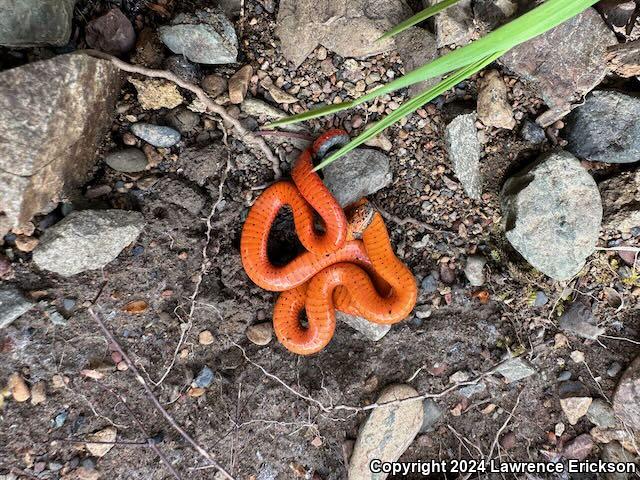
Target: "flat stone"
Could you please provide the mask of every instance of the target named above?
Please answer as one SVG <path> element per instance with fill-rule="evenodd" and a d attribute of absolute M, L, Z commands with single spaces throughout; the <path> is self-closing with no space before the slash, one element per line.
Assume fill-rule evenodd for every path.
<path fill-rule="evenodd" d="M 33 304 L 27 301 L 21 293 L 16 289 L 8 285 L 0 287 L 0 329 L 7 327 L 17 319 L 32 308 Z"/>
<path fill-rule="evenodd" d="M 214 381 L 215 375 L 212 369 L 205 365 L 200 371 L 194 380 L 193 383 L 196 388 L 208 388 L 212 383 Z"/>
<path fill-rule="evenodd" d="M 118 7 L 112 9 L 100 17 L 89 22 L 86 28 L 86 39 L 87 43 L 90 47 L 116 56 L 125 54 L 134 48 L 135 44 L 136 36 L 133 26 L 130 20 L 124 15 Z"/>
<path fill-rule="evenodd" d="M 417 27 L 412 27 L 395 36 L 395 43 L 396 49 L 401 56 L 404 67 L 405 74 L 432 61 L 438 57 L 438 52 L 435 35 L 425 29 Z M 409 87 L 409 96 L 413 98 L 438 83 L 440 77 L 436 77 L 431 79 L 419 82 Z"/>
<path fill-rule="evenodd" d="M 268 344 L 272 341 L 273 335 L 273 326 L 271 322 L 265 322 L 258 324 L 249 326 L 245 332 L 247 337 L 250 341 L 256 345 L 263 346 Z"/>
<path fill-rule="evenodd" d="M 372 474 L 369 468 L 371 460 L 378 459 L 384 462 L 392 462 L 398 460 L 417 435 L 423 423 L 424 413 L 422 399 L 377 408 L 373 410 L 359 432 L 349 464 L 348 473 L 349 480 L 385 480 L 388 474 Z M 418 391 L 407 385 L 392 385 L 384 390 L 378 399 L 377 404 L 400 400 L 418 395 Z"/>
<path fill-rule="evenodd" d="M 571 425 L 576 425 L 581 418 L 585 416 L 592 402 L 592 397 L 570 397 L 568 398 L 560 399 L 560 405 Z"/>
<path fill-rule="evenodd" d="M 411 16 L 411 10 L 403 0 L 391 0 L 373 3 L 368 0 L 328 0 L 321 2 L 313 0 L 282 0 L 279 5 L 276 33 L 280 39 L 283 56 L 297 68 L 317 46 L 321 45 L 343 57 L 360 58 L 386 52 L 393 48 L 393 39 L 378 42 L 374 41 L 391 28 Z"/>
<path fill-rule="evenodd" d="M 423 402 L 423 420 L 422 425 L 420 429 L 420 433 L 424 433 L 433 429 L 434 425 L 441 419 L 444 413 L 443 409 L 432 399 L 425 399 Z"/>
<path fill-rule="evenodd" d="M 89 171 L 95 162 L 97 148 L 111 124 L 114 107 L 121 83 L 119 72 L 110 62 L 93 58 L 83 54 L 67 54 L 0 72 L 0 193 L 0 202 L 4 215 L 0 217 L 0 237 L 11 228 L 26 224 L 36 214 L 49 212 L 56 205 L 59 198 L 85 182 Z"/>
<path fill-rule="evenodd" d="M 369 340 L 376 342 L 382 339 L 391 329 L 391 325 L 380 325 L 359 317 L 344 313 L 340 311 L 336 311 L 336 319 L 345 323 L 360 333 Z"/>
<path fill-rule="evenodd" d="M 253 69 L 251 65 L 245 65 L 236 72 L 234 74 L 228 81 L 229 98 L 232 104 L 241 104 L 247 93 L 250 81 L 253 74 Z"/>
<path fill-rule="evenodd" d="M 58 223 L 46 230 L 33 254 L 33 261 L 40 269 L 52 271 L 63 276 L 69 276 L 89 270 L 101 269 L 116 258 L 124 248 L 135 241 L 144 226 L 144 220 L 143 215 L 137 212 L 118 210 L 105 210 L 97 211 L 86 210 L 71 212 L 68 216 Z"/>
<path fill-rule="evenodd" d="M 114 447 L 114 443 L 91 443 L 91 441 L 100 442 L 115 442 L 117 437 L 117 430 L 113 427 L 106 427 L 106 428 L 97 432 L 87 436 L 86 449 L 94 456 L 100 458 L 104 456 Z"/>
<path fill-rule="evenodd" d="M 147 165 L 147 159 L 144 153 L 138 149 L 134 148 L 129 148 L 127 149 L 109 153 L 105 158 L 105 162 L 108 166 L 117 171 L 127 173 L 132 173 L 144 171 Z"/>
<path fill-rule="evenodd" d="M 515 126 L 516 122 L 513 116 L 513 110 L 508 100 L 507 87 L 502 77 L 498 71 L 493 70 L 486 72 L 479 85 L 478 89 L 477 112 L 478 119 L 486 126 L 512 130 Z"/>
<path fill-rule="evenodd" d="M 594 317 L 591 308 L 580 302 L 573 302 L 560 317 L 559 324 L 560 328 L 566 332 L 591 340 L 596 340 L 600 335 L 604 334 L 606 330 L 597 325 L 597 321 Z"/>
<path fill-rule="evenodd" d="M 592 437 L 587 434 L 582 434 L 577 437 L 565 445 L 562 451 L 562 456 L 568 459 L 583 461 L 590 455 L 594 447 L 594 443 Z"/>
<path fill-rule="evenodd" d="M 536 371 L 527 361 L 520 357 L 513 358 L 505 362 L 495 369 L 495 372 L 503 376 L 505 383 L 513 383 L 528 377 L 536 373 Z"/>
<path fill-rule="evenodd" d="M 483 181 L 480 170 L 480 160 L 482 148 L 478 138 L 477 129 L 475 124 L 477 117 L 475 113 L 458 116 L 447 125 L 445 133 L 445 140 L 450 160 L 451 160 L 454 172 L 461 183 L 467 195 L 473 199 L 479 199 L 482 193 Z"/>
<path fill-rule="evenodd" d="M 599 187 L 602 199 L 603 207 L 603 227 L 608 229 L 617 230 L 627 233 L 631 231 L 634 227 L 640 226 L 640 171 L 633 172 L 620 172 L 613 177 L 600 183 Z"/>
<path fill-rule="evenodd" d="M 636 77 L 640 76 L 640 39 L 635 41 L 616 45 L 608 47 L 607 59 L 610 69 L 617 75 L 624 78 Z"/>
<path fill-rule="evenodd" d="M 594 399 L 587 412 L 587 417 L 590 422 L 601 428 L 619 428 L 619 422 L 616 418 L 613 408 L 606 402 L 600 399 Z"/>
<path fill-rule="evenodd" d="M 25 47 L 51 45 L 58 46 L 63 46 L 67 44 L 70 38 L 75 0 L 0 0 L 0 41 L 0 45 L 10 47 Z"/>
<path fill-rule="evenodd" d="M 343 208 L 388 186 L 392 180 L 389 157 L 382 152 L 374 149 L 358 148 L 348 153 L 337 161 L 324 168 L 322 172 L 324 176 L 323 181 Z"/>
<path fill-rule="evenodd" d="M 567 119 L 565 132 L 568 143 L 566 148 L 577 156 L 586 160 L 610 163 L 628 163 L 640 161 L 640 98 L 615 91 L 597 91 L 589 95 L 582 106 L 575 109 Z"/>
<path fill-rule="evenodd" d="M 613 409 L 619 419 L 628 427 L 636 431 L 640 431 L 640 355 L 631 364 L 626 370 L 619 381 L 613 396 Z"/>
<path fill-rule="evenodd" d="M 575 157 L 566 152 L 556 151 L 542 156 L 531 166 L 506 181 L 501 194 L 503 220 L 507 238 L 513 247 L 534 267 L 555 280 L 568 280 L 578 273 L 584 265 L 586 258 L 594 252 L 599 235 L 602 212 L 600 195 L 594 180 Z"/>
<path fill-rule="evenodd" d="M 175 53 L 183 55 L 193 62 L 205 64 L 227 64 L 236 62 L 238 51 L 238 42 L 235 30 L 232 23 L 222 13 L 209 9 L 197 10 L 194 14 L 179 14 L 174 18 L 169 26 L 162 26 L 158 28 L 158 33 L 161 39 L 169 49 Z"/>
<path fill-rule="evenodd" d="M 200 123 L 200 116 L 187 108 L 183 107 L 179 107 L 170 111 L 166 116 L 166 120 L 169 125 L 177 130 L 182 134 L 188 134 L 193 132 Z"/>
<path fill-rule="evenodd" d="M 500 62 L 508 69 L 530 84 L 543 99 L 549 108 L 537 121 L 544 127 L 550 125 L 570 111 L 573 105 L 580 102 L 584 96 L 603 80 L 607 73 L 606 56 L 606 48 L 617 43 L 615 35 L 606 25 L 599 14 L 594 9 L 590 8 L 555 28 L 514 48 L 501 57 Z"/>
<path fill-rule="evenodd" d="M 131 125 L 131 130 L 133 134 L 150 144 L 156 147 L 168 148 L 179 142 L 181 137 L 179 132 L 169 127 L 150 124 L 141 122 Z"/>
<path fill-rule="evenodd" d="M 460 0 L 454 5 L 441 12 L 434 18 L 438 49 L 452 45 L 462 46 L 470 42 L 475 37 L 475 31 L 471 0 Z M 437 4 L 441 0 L 423 0 L 424 8 Z"/>

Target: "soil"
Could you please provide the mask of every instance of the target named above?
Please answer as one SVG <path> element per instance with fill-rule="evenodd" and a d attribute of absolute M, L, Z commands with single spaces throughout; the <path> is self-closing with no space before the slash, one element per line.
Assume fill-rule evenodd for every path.
<path fill-rule="evenodd" d="M 0 379 L 20 371 L 29 384 L 46 381 L 48 398 L 39 406 L 7 400 L 0 414 L 0 473 L 12 472 L 20 478 L 77 478 L 73 466 L 90 458 L 82 443 L 71 443 L 109 425 L 117 426 L 119 442 L 146 442 L 146 438 L 122 403 L 123 398 L 183 478 L 219 478 L 154 409 L 131 372 L 116 370 L 110 346 L 86 310 L 93 305 L 175 420 L 238 479 L 312 478 L 328 480 L 346 478 L 345 451 L 367 412 L 321 411 L 316 404 L 366 406 L 390 383 L 409 383 L 420 392 L 442 393 L 454 372 L 467 371 L 473 379 L 494 367 L 510 352 L 522 353 L 538 373 L 521 381 L 507 385 L 496 375 L 481 379 L 486 389 L 467 400 L 454 391 L 435 399 L 445 415 L 434 427 L 418 435 L 401 460 L 485 458 L 519 397 L 519 404 L 503 433 L 514 432 L 516 440 L 510 449 L 494 448 L 503 460 L 546 460 L 567 441 L 591 429 L 586 418 L 570 427 L 560 408 L 557 388 L 559 372 L 567 370 L 596 397 L 611 397 L 617 379 L 606 374 L 613 361 L 625 366 L 638 354 L 637 343 L 606 337 L 595 343 L 569 336 L 569 346 L 557 347 L 558 314 L 572 299 L 587 301 L 609 336 L 636 340 L 640 334 L 639 285 L 620 280 L 615 266 L 622 263 L 613 252 L 599 252 L 592 256 L 582 276 L 570 284 L 554 282 L 533 270 L 507 246 L 500 226 L 499 189 L 508 171 L 536 156 L 541 149 L 525 144 L 515 131 L 485 131 L 485 172 L 492 172 L 481 201 L 469 200 L 456 180 L 444 151 L 443 134 L 447 119 L 475 98 L 475 80 L 471 80 L 390 130 L 393 184 L 371 198 L 385 213 L 397 254 L 409 265 L 419 282 L 445 265 L 457 272 L 452 286 L 439 282 L 436 292 L 421 291 L 417 311 L 432 313 L 423 320 L 413 315 L 375 344 L 342 323 L 326 350 L 309 358 L 294 356 L 275 341 L 261 348 L 245 338 L 246 327 L 269 319 L 276 296 L 253 285 L 242 269 L 238 249 L 241 224 L 261 188 L 274 180 L 270 162 L 256 156 L 232 136 L 226 137 L 214 117 L 201 117 L 213 133 L 206 138 L 215 146 L 200 152 L 203 138 L 187 134 L 188 151 L 164 151 L 157 167 L 143 176 L 118 174 L 99 163 L 86 189 L 104 184 L 113 187 L 112 193 L 96 200 L 70 199 L 83 208 L 126 208 L 142 211 L 146 224 L 139 239 L 103 270 L 64 278 L 36 269 L 28 254 L 16 253 L 13 283 L 41 303 L 0 334 Z M 259 1 L 247 0 L 238 28 L 242 35 L 243 62 L 276 78 L 281 75 L 321 85 L 328 79 L 314 55 L 295 72 L 282 58 L 274 32 L 275 18 Z M 95 467 L 104 479 L 164 479 L 173 477 L 151 449 L 119 443 Z M 123 91 L 119 112 L 103 151 L 122 146 L 122 134 L 128 127 L 127 115 L 142 113 L 130 84 Z M 462 272 L 465 256 L 479 252 L 490 259 L 488 281 L 482 289 L 470 287 Z M 515 77 L 509 91 L 522 119 L 533 118 L 545 108 Z M 355 114 L 373 121 L 380 115 L 364 108 L 308 124 L 313 135 L 333 126 L 350 127 Z M 392 53 L 357 62 L 365 75 L 372 71 L 403 73 L 399 55 Z M 215 371 L 215 381 L 200 398 L 188 396 L 190 384 L 204 365 Z M 156 25 L 166 20 L 129 0 L 124 12 L 140 24 Z M 80 2 L 76 20 L 79 26 L 103 6 L 98 2 Z M 296 153 L 290 145 L 267 139 L 286 167 Z M 620 311 L 606 303 L 604 288 L 613 286 L 625 300 Z M 134 300 L 148 301 L 148 309 L 140 314 L 126 313 L 123 306 Z M 65 325 L 53 325 L 47 307 L 52 305 L 65 315 Z M 210 346 L 198 344 L 198 333 L 209 329 L 216 339 Z M 604 231 L 599 244 L 606 247 L 620 238 L 619 233 Z M 402 91 L 383 99 L 379 105 L 404 101 L 407 92 Z M 542 307 L 531 306 L 536 292 L 544 292 L 550 300 Z M 585 362 L 577 365 L 569 356 L 574 349 L 584 352 Z M 99 370 L 105 377 L 95 381 L 81 372 L 88 369 Z M 214 204 L 219 206 L 211 216 L 210 244 L 206 247 L 207 219 Z M 612 175 L 617 166 L 595 172 L 597 180 Z M 567 428 L 560 438 L 551 433 L 560 421 Z M 329 53 L 338 73 L 345 61 Z M 205 273 L 194 303 L 193 296 L 202 267 Z M 178 12 L 179 2 L 164 2 L 169 12 Z M 63 309 L 64 299 L 76 300 L 71 312 Z M 490 299 L 483 305 L 477 290 L 487 290 Z M 317 103 L 313 98 L 302 99 L 301 110 Z M 253 95 L 268 99 L 260 88 L 253 84 Z M 301 393 L 295 396 L 272 376 Z M 61 426 L 54 421 L 63 412 L 68 415 Z M 40 474 L 35 469 L 40 461 L 48 464 Z M 333 88 L 331 95 L 347 95 L 346 91 Z M 62 470 L 51 470 L 51 462 L 62 464 Z M 637 238 L 624 241 L 637 247 Z M 599 458 L 597 446 L 590 458 Z"/>

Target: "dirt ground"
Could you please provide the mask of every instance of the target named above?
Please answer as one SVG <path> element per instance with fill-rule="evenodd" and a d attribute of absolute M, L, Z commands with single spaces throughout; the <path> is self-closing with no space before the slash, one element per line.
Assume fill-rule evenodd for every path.
<path fill-rule="evenodd" d="M 246 338 L 246 327 L 269 319 L 276 296 L 253 285 L 242 269 L 239 253 L 239 232 L 250 205 L 274 176 L 270 162 L 257 157 L 209 116 L 212 133 L 205 144 L 192 135 L 183 150 L 166 153 L 157 168 L 140 176 L 121 175 L 99 163 L 87 188 L 110 184 L 114 192 L 97 200 L 70 199 L 77 208 L 124 208 L 142 211 L 146 224 L 139 239 L 103 270 L 64 278 L 36 269 L 28 254 L 17 254 L 13 282 L 41 303 L 0 334 L 0 379 L 20 371 L 31 385 L 44 380 L 48 398 L 40 405 L 7 401 L 0 413 L 0 472 L 24 478 L 77 478 L 77 464 L 97 469 L 103 479 L 164 479 L 173 477 L 150 448 L 119 443 L 106 457 L 94 459 L 77 440 L 110 425 L 117 427 L 120 442 L 147 441 L 132 416 L 136 416 L 183 478 L 219 478 L 152 407 L 131 371 L 116 370 L 110 346 L 86 310 L 94 307 L 176 421 L 239 479 L 310 478 L 328 480 L 346 478 L 345 454 L 368 413 L 330 409 L 335 405 L 364 406 L 374 402 L 384 386 L 400 382 L 433 394 L 445 415 L 411 444 L 401 460 L 479 458 L 549 460 L 567 441 L 591 429 L 586 417 L 571 427 L 561 411 L 557 389 L 559 373 L 567 370 L 597 398 L 610 398 L 617 380 L 606 373 L 612 362 L 627 366 L 639 350 L 633 342 L 606 337 L 595 343 L 569 336 L 569 345 L 559 346 L 557 316 L 571 300 L 587 301 L 609 336 L 636 340 L 640 337 L 639 284 L 620 280 L 615 265 L 622 263 L 613 252 L 596 252 L 579 278 L 569 284 L 554 282 L 533 270 L 508 247 L 502 233 L 498 193 L 506 172 L 554 145 L 535 147 L 520 140 L 517 131 L 486 131 L 484 170 L 491 175 L 481 201 L 467 199 L 451 170 L 443 145 L 444 126 L 452 114 L 474 105 L 475 81 L 470 81 L 389 131 L 393 184 L 371 198 L 385 213 L 397 254 L 407 263 L 422 286 L 416 311 L 420 313 L 393 327 L 387 336 L 375 344 L 342 323 L 325 351 L 308 358 L 292 355 L 275 341 L 260 348 Z M 321 85 L 329 79 L 313 55 L 295 73 L 282 57 L 274 33 L 275 15 L 257 1 L 247 0 L 241 22 L 243 62 L 274 77 L 286 75 Z M 509 352 L 521 352 L 538 373 L 509 385 L 493 374 L 480 379 L 485 388 L 467 400 L 454 390 L 443 395 L 452 374 L 463 370 L 475 379 L 502 361 Z M 489 258 L 488 301 L 482 304 L 462 273 L 465 256 L 478 252 Z M 130 107 L 118 115 L 103 151 L 122 145 L 121 135 L 128 127 L 127 115 L 139 111 L 132 85 L 125 85 L 120 105 Z M 545 107 L 514 78 L 510 92 L 522 119 L 533 119 Z M 355 114 L 373 121 L 380 115 L 365 108 L 308 125 L 314 135 L 332 126 L 351 126 Z M 403 70 L 398 55 L 393 53 L 357 62 L 363 73 Z M 191 382 L 204 365 L 215 371 L 215 381 L 202 397 L 187 396 Z M 445 265 L 456 271 L 452 285 L 439 281 L 433 292 L 422 281 Z M 290 146 L 268 139 L 286 167 L 295 155 Z M 611 307 L 604 294 L 607 287 L 615 288 L 624 299 L 623 309 Z M 126 313 L 123 306 L 134 300 L 145 300 L 150 307 L 141 314 Z M 614 232 L 602 232 L 600 246 L 613 245 L 621 236 Z M 209 329 L 216 339 L 210 346 L 198 343 L 198 333 Z M 52 323 L 50 304 L 65 314 L 64 325 Z M 544 292 L 550 301 L 538 308 L 532 305 L 536 292 Z M 515 434 L 513 445 L 494 445 L 507 431 Z M 595 171 L 597 181 L 612 175 L 617 167 Z M 80 373 L 90 368 L 105 375 L 96 381 Z M 585 363 L 575 363 L 569 356 L 575 349 L 584 353 Z M 404 90 L 382 101 L 382 105 L 407 98 Z M 329 53 L 339 77 L 345 61 Z M 567 427 L 561 437 L 552 435 L 559 421 Z M 215 204 L 208 243 L 206 220 Z M 309 97 L 300 108 L 318 103 Z M 64 299 L 76 301 L 68 311 Z M 625 244 L 639 246 L 632 237 Z M 206 272 L 198 287 L 199 272 Z"/>

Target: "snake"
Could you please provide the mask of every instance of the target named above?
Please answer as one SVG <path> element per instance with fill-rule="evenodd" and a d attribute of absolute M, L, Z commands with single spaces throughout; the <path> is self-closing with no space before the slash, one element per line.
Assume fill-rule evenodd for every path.
<path fill-rule="evenodd" d="M 417 286 L 411 270 L 395 255 L 383 218 L 365 198 L 348 208 L 348 217 L 314 169 L 313 158 L 322 156 L 332 144 L 343 140 L 347 134 L 340 130 L 331 130 L 316 140 L 313 145 L 299 156 L 292 169 L 292 181 L 285 180 L 274 183 L 261 194 L 250 209 L 243 227 L 240 244 L 241 258 L 246 273 L 255 284 L 266 290 L 281 292 L 274 307 L 273 322 L 274 331 L 280 343 L 291 352 L 301 355 L 309 355 L 323 350 L 334 336 L 336 321 L 335 310 L 361 317 L 378 324 L 394 324 L 407 317 L 415 305 L 417 297 Z M 305 251 L 285 265 L 276 265 L 269 259 L 267 248 L 269 233 L 279 211 L 287 205 L 292 211 L 296 233 Z M 307 326 L 303 326 L 300 320 L 302 313 L 306 313 Z M 316 216 L 320 219 L 321 228 L 316 227 Z"/>

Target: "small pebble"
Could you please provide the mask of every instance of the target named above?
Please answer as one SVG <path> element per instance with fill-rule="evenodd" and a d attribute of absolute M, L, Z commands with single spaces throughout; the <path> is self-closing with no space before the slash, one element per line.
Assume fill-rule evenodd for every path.
<path fill-rule="evenodd" d="M 613 362 L 609 367 L 607 370 L 607 375 L 611 378 L 615 378 L 620 372 L 622 368 L 621 364 L 617 362 Z"/>
<path fill-rule="evenodd" d="M 273 325 L 269 322 L 265 322 L 259 324 L 253 325 L 247 328 L 246 333 L 247 338 L 253 343 L 257 345 L 262 346 L 269 344 L 271 342 L 273 334 Z"/>
<path fill-rule="evenodd" d="M 567 371 L 563 371 L 557 376 L 558 381 L 565 381 L 570 380 L 572 375 L 571 372 Z"/>
<path fill-rule="evenodd" d="M 134 148 L 129 148 L 122 150 L 109 153 L 105 158 L 105 163 L 114 170 L 125 173 L 134 173 L 144 171 L 147 166 L 147 159 L 145 155 L 141 150 Z"/>
<path fill-rule="evenodd" d="M 31 393 L 31 405 L 37 405 L 46 401 L 46 383 L 41 381 L 32 386 Z"/>
<path fill-rule="evenodd" d="M 208 367 L 206 366 L 201 369 L 199 373 L 193 382 L 194 387 L 205 388 L 209 387 L 212 383 L 214 379 L 215 375 L 213 371 Z"/>
<path fill-rule="evenodd" d="M 12 395 L 13 399 L 17 402 L 24 402 L 29 399 L 31 394 L 30 390 L 25 381 L 19 373 L 14 373 L 9 377 L 8 384 L 8 388 Z"/>
<path fill-rule="evenodd" d="M 24 235 L 17 235 L 15 240 L 15 244 L 18 249 L 23 252 L 32 252 L 37 246 L 39 242 L 36 238 Z"/>
<path fill-rule="evenodd" d="M 574 350 L 570 355 L 572 360 L 576 363 L 580 363 L 584 362 L 585 358 L 585 357 L 584 353 L 578 350 Z"/>
<path fill-rule="evenodd" d="M 131 130 L 133 134 L 155 147 L 169 148 L 179 142 L 181 137 L 179 132 L 169 127 L 162 126 L 145 123 L 136 123 L 131 126 Z"/>
<path fill-rule="evenodd" d="M 199 343 L 202 345 L 210 345 L 214 342 L 214 338 L 212 333 L 209 330 L 205 330 L 199 333 Z"/>

